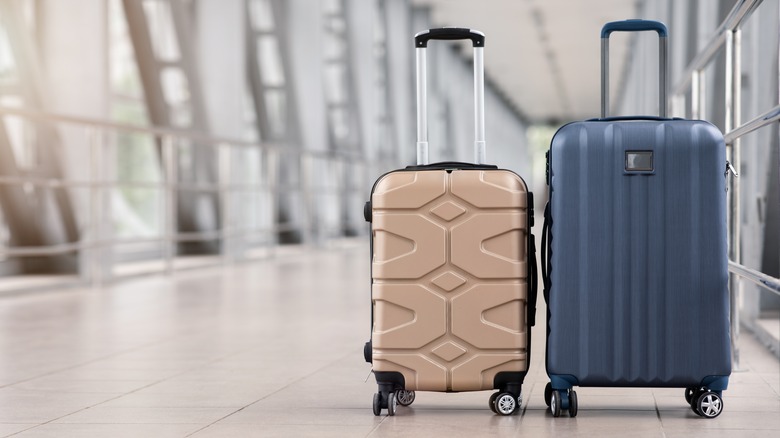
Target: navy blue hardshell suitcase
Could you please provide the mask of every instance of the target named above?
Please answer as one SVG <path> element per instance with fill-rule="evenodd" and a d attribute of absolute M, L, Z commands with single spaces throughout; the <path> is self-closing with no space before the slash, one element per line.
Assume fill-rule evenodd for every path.
<path fill-rule="evenodd" d="M 548 155 L 548 181 L 550 192 L 543 233 L 543 271 L 548 312 L 546 369 L 551 381 L 545 391 L 545 400 L 556 418 L 566 409 L 572 417 L 577 414 L 577 398 L 572 386 L 637 387 L 681 387 L 694 412 L 709 419 L 719 415 L 723 407 L 721 391 L 726 389 L 731 371 L 727 256 L 726 174 L 727 164 L 723 134 L 709 122 L 659 117 L 606 117 L 607 103 L 608 35 L 613 31 L 655 30 L 659 33 L 661 61 L 661 114 L 665 113 L 666 28 L 662 23 L 642 20 L 609 23 L 602 29 L 602 118 L 567 124 L 554 135 Z"/>

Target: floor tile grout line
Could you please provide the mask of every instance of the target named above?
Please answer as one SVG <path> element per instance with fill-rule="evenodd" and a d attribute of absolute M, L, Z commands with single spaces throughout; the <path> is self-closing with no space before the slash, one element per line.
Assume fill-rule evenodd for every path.
<path fill-rule="evenodd" d="M 386 421 L 389 416 L 385 416 L 381 418 L 381 420 L 364 436 L 367 438 L 376 432 L 381 425 L 382 424 Z"/>
<path fill-rule="evenodd" d="M 84 366 L 142 349 L 154 346 L 163 343 L 169 342 L 182 337 L 192 337 L 194 334 L 178 334 L 167 338 L 152 342 L 92 359 L 83 362 L 51 371 L 7 384 L 0 384 L 0 389 L 4 389 L 62 372 L 72 370 Z M 254 348 L 248 348 L 237 352 L 233 352 L 217 359 L 208 360 L 199 364 L 196 367 L 215 363 L 230 357 L 233 355 L 254 350 Z M 202 329 L 201 332 L 209 333 L 210 329 Z M 184 372 L 190 371 L 195 368 L 190 368 Z M 174 377 L 180 374 L 175 374 L 169 377 Z M 108 381 L 113 379 L 104 379 Z"/>
<path fill-rule="evenodd" d="M 62 372 L 74 369 L 117 356 L 162 343 L 170 341 L 185 335 L 177 335 L 161 340 L 148 343 L 143 345 L 102 356 L 89 360 L 85 362 L 69 366 L 41 374 L 4 385 L 0 385 L 0 389 L 8 388 L 20 384 Z"/>
<path fill-rule="evenodd" d="M 124 397 L 135 393 L 142 390 L 161 383 L 199 368 L 203 366 L 219 362 L 229 357 L 243 353 L 245 350 L 240 350 L 203 363 L 197 366 L 189 368 L 185 370 L 167 377 L 148 384 L 117 396 L 102 401 L 55 418 L 49 420 L 10 435 L 6 435 L 4 438 L 10 437 L 29 430 L 42 426 L 78 413 Z"/>
<path fill-rule="evenodd" d="M 521 407 L 521 411 L 520 416 L 521 420 L 525 415 L 529 405 L 530 397 L 523 396 L 523 404 Z M 532 393 L 534 388 L 535 388 L 536 382 L 533 382 L 530 389 L 527 393 L 528 394 Z M 522 388 L 521 390 L 521 395 L 522 393 Z M 527 374 L 526 377 L 527 379 Z"/>
<path fill-rule="evenodd" d="M 40 426 L 43 424 L 37 424 L 39 425 L 34 425 L 30 427 L 13 433 L 8 435 L 4 435 L 3 438 L 6 438 L 22 433 Z"/>
<path fill-rule="evenodd" d="M 159 340 L 147 343 L 134 347 L 94 358 L 86 361 L 47 372 L 10 383 L 4 384 L 0 384 L 0 389 L 8 388 L 20 384 L 62 372 L 74 369 L 97 362 L 153 346 L 178 339 L 184 337 L 193 337 L 192 333 L 186 334 L 178 334 Z M 205 328 L 201 330 L 196 330 L 196 333 L 202 332 L 207 333 L 211 330 Z M 213 363 L 208 361 L 203 364 Z M 220 358 L 223 359 L 233 354 L 230 355 Z M 251 348 L 244 351 L 251 351 Z"/>
<path fill-rule="evenodd" d="M 654 390 L 652 393 L 654 405 L 661 432 L 663 438 L 667 437 L 666 436 L 665 431 L 663 426 L 663 422 L 661 418 L 661 415 L 656 396 Z"/>
<path fill-rule="evenodd" d="M 236 410 L 191 433 L 185 436 L 185 438 L 192 436 L 231 416 L 257 403 L 282 391 L 290 386 L 315 374 L 347 358 L 355 353 L 351 352 L 336 359 L 297 379 L 291 381 L 282 387 Z"/>

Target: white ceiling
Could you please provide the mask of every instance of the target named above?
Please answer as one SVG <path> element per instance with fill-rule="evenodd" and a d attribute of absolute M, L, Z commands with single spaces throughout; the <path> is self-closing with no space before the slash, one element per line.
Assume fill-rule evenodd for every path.
<path fill-rule="evenodd" d="M 478 29 L 486 34 L 485 59 L 486 73 L 521 111 L 533 121 L 568 121 L 599 116 L 600 107 L 600 30 L 605 22 L 636 17 L 636 2 L 625 0 L 411 0 L 414 5 L 431 6 L 431 26 L 454 26 Z M 622 71 L 625 52 L 629 39 L 619 34 L 612 38 L 610 49 L 613 87 Z"/>

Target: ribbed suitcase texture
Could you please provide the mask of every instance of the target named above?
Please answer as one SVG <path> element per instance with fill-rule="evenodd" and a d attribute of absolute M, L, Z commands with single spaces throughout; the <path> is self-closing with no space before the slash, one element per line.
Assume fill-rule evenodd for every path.
<path fill-rule="evenodd" d="M 551 250 L 547 360 L 547 370 L 553 380 L 560 377 L 573 386 L 660 386 L 681 387 L 703 385 L 715 380 L 724 385 L 731 370 L 729 338 L 725 158 L 724 138 L 713 125 L 700 121 L 665 119 L 661 121 L 589 121 L 572 123 L 561 128 L 552 141 L 549 159 L 550 173 Z M 627 171 L 628 154 L 652 152 L 652 171 Z"/>
<path fill-rule="evenodd" d="M 522 179 L 512 172 L 503 170 L 455 170 L 394 171 L 384 176 L 376 183 L 372 196 L 372 299 L 373 303 L 372 360 L 378 383 L 387 372 L 401 374 L 406 390 L 447 391 L 464 391 L 494 389 L 497 374 L 504 372 L 521 373 L 527 370 L 528 323 L 526 318 L 528 294 L 528 242 L 529 224 L 527 187 Z"/>

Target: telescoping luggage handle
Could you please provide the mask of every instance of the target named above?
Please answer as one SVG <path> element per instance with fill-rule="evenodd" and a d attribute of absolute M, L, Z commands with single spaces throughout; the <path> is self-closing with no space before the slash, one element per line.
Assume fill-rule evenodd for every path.
<path fill-rule="evenodd" d="M 611 33 L 615 31 L 627 31 L 631 32 L 642 31 L 654 31 L 658 33 L 659 39 L 659 114 L 661 118 L 666 117 L 667 113 L 667 89 L 666 85 L 667 77 L 667 27 L 662 22 L 650 20 L 634 19 L 629 20 L 610 22 L 604 25 L 601 32 L 601 118 L 607 118 L 609 111 L 609 38 Z"/>
<path fill-rule="evenodd" d="M 475 139 L 475 163 L 484 164 L 486 160 L 484 111 L 484 66 L 483 51 L 485 36 L 481 31 L 465 28 L 440 28 L 423 31 L 415 35 L 417 86 L 417 165 L 429 165 L 427 113 L 427 87 L 426 48 L 429 40 L 471 40 L 474 51 Z"/>

